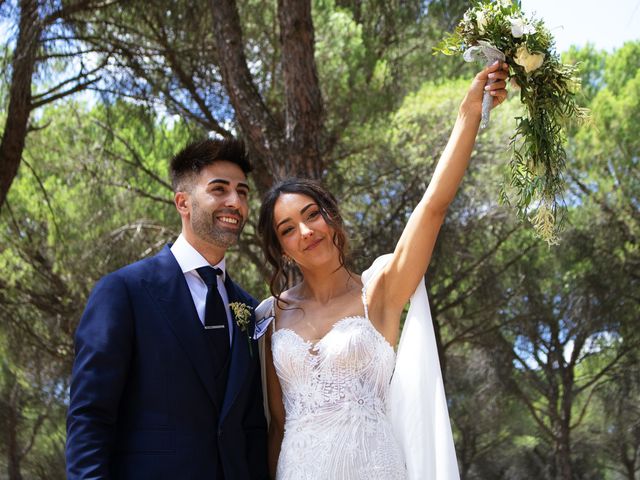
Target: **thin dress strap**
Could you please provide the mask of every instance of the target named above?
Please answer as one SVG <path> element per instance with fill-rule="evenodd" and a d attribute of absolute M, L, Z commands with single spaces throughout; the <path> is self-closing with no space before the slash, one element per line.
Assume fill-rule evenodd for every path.
<path fill-rule="evenodd" d="M 364 308 L 365 317 L 368 321 L 369 320 L 368 311 L 367 301 L 366 290 L 366 286 L 363 286 L 362 291 L 362 300 Z"/>
<path fill-rule="evenodd" d="M 275 302 L 277 301 L 275 297 L 272 297 L 271 309 L 272 323 L 272 333 L 275 333 L 276 325 L 275 326 L 276 321 L 275 310 Z"/>

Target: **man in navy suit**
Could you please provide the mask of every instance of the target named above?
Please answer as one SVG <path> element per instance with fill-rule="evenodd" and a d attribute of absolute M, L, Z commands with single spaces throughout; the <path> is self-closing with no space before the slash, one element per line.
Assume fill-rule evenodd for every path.
<path fill-rule="evenodd" d="M 175 243 L 155 256 L 125 267 L 102 278 L 94 288 L 76 332 L 76 355 L 72 373 L 70 405 L 67 422 L 67 471 L 69 479 L 191 479 L 226 480 L 267 478 L 266 433 L 257 345 L 250 338 L 253 327 L 242 328 L 228 304 L 251 313 L 256 301 L 234 283 L 227 272 L 224 257 L 227 248 L 236 243 L 247 217 L 249 186 L 246 178 L 250 168 L 243 145 L 235 140 L 208 140 L 189 145 L 172 159 L 170 168 L 176 207 L 182 219 L 182 231 Z"/>

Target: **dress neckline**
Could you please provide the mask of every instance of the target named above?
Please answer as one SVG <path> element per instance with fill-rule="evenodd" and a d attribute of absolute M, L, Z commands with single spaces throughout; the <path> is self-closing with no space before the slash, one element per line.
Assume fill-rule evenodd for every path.
<path fill-rule="evenodd" d="M 334 323 L 324 335 L 314 342 L 303 337 L 293 329 L 286 327 L 278 328 L 273 332 L 272 337 L 279 332 L 290 332 L 302 343 L 308 346 L 307 351 L 310 355 L 317 355 L 317 353 L 312 353 L 318 351 L 317 347 L 321 343 L 335 330 L 338 325 L 345 323 L 350 320 L 359 320 L 364 322 L 389 349 L 395 354 L 395 349 L 385 337 L 375 327 L 367 317 L 360 315 L 349 315 L 341 318 Z"/>

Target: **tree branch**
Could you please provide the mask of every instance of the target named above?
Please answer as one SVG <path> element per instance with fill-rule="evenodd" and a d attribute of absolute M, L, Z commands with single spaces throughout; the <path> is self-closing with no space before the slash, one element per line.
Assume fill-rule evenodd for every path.
<path fill-rule="evenodd" d="M 123 144 L 134 160 L 133 162 L 114 152 L 105 149 L 106 153 L 140 170 L 159 184 L 166 189 L 172 192 L 173 190 L 172 186 L 147 167 L 143 162 L 142 158 L 129 142 L 121 136 L 115 132 L 107 125 L 97 120 L 93 121 L 99 126 L 107 131 Z M 172 204 L 174 202 L 168 202 Z"/>
<path fill-rule="evenodd" d="M 30 110 L 36 109 L 44 105 L 60 99 L 83 90 L 93 84 L 97 82 L 100 78 L 98 77 L 83 83 L 81 83 L 69 89 L 42 99 L 36 102 L 30 104 Z"/>
<path fill-rule="evenodd" d="M 32 94 L 32 100 L 39 100 L 57 91 L 66 85 L 71 83 L 78 82 L 82 79 L 84 79 L 103 68 L 107 63 L 107 59 L 105 59 L 99 66 L 87 72 L 79 74 L 73 77 L 67 79 L 59 83 L 55 86 L 44 92 L 37 94 Z"/>
<path fill-rule="evenodd" d="M 76 2 L 68 4 L 46 16 L 43 23 L 46 25 L 52 24 L 58 20 L 63 19 L 67 19 L 74 14 L 84 11 L 102 9 L 117 4 L 121 0 L 115 0 L 103 2 L 99 1 L 95 3 L 91 0 L 80 0 Z"/>

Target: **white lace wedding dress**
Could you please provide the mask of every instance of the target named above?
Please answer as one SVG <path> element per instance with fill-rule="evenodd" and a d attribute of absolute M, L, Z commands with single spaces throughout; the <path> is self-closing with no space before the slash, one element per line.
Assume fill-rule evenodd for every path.
<path fill-rule="evenodd" d="M 271 344 L 274 365 L 281 384 L 286 415 L 284 436 L 277 468 L 277 480 L 332 479 L 351 480 L 390 480 L 406 478 L 405 462 L 388 417 L 388 404 L 389 386 L 395 363 L 395 353 L 392 347 L 370 322 L 365 303 L 364 316 L 350 316 L 337 321 L 328 333 L 315 344 L 305 340 L 292 330 L 284 328 L 274 330 Z"/>
<path fill-rule="evenodd" d="M 346 480 L 355 479 L 378 480 L 460 480 L 434 331 L 424 282 L 420 282 L 411 299 L 396 354 L 386 340 L 371 324 L 365 307 L 363 316 L 348 317 L 338 321 L 323 339 L 314 344 L 305 340 L 290 329 L 276 329 L 272 297 L 265 300 L 255 309 L 254 339 L 261 339 L 260 348 L 263 388 L 266 392 L 264 352 L 267 347 L 263 335 L 269 327 L 274 328 L 271 345 L 274 364 L 281 384 L 286 415 L 284 436 L 277 471 L 277 480 Z M 392 255 L 385 255 L 377 259 L 369 269 L 362 274 L 362 281 L 366 285 L 381 272 Z M 265 398 L 265 416 L 269 419 L 269 412 Z"/>

